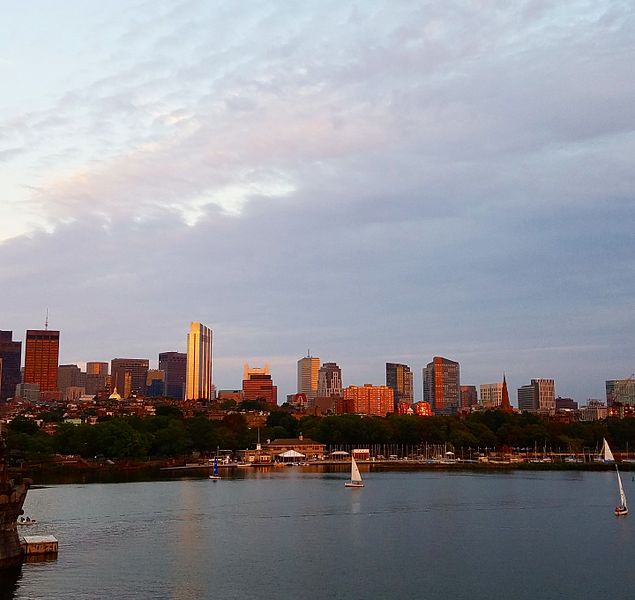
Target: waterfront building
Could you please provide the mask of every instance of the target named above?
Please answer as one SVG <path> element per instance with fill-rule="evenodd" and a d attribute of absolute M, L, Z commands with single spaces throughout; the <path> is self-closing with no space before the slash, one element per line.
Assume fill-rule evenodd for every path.
<path fill-rule="evenodd" d="M 480 401 L 483 408 L 488 409 L 498 409 L 502 404 L 503 383 L 491 383 L 489 384 L 480 384 Z"/>
<path fill-rule="evenodd" d="M 609 408 L 616 404 L 635 406 L 635 379 L 632 375 L 630 378 L 618 380 L 605 380 L 606 392 L 606 403 Z"/>
<path fill-rule="evenodd" d="M 109 367 L 108 362 L 94 361 L 90 361 L 86 363 L 86 374 L 89 375 L 101 375 L 101 376 L 109 374 Z"/>
<path fill-rule="evenodd" d="M 21 373 L 20 371 L 22 342 L 12 340 L 13 331 L 0 331 L 0 367 L 1 371 L 0 376 L 0 402 L 4 401 L 14 396 L 16 386 L 21 382 Z"/>
<path fill-rule="evenodd" d="M 369 415 L 385 417 L 389 413 L 393 413 L 395 409 L 394 402 L 393 390 L 386 386 L 375 386 L 371 384 L 365 384 L 362 386 L 349 386 L 343 390 L 345 412 L 350 413 Z"/>
<path fill-rule="evenodd" d="M 422 370 L 423 380 L 423 400 L 429 402 L 435 415 L 452 415 L 457 413 L 460 406 L 460 368 L 459 363 L 436 355 L 431 362 Z"/>
<path fill-rule="evenodd" d="M 40 392 L 40 399 L 59 399 L 58 386 L 58 365 L 60 332 L 55 330 L 26 330 L 24 374 L 23 383 L 38 384 Z"/>
<path fill-rule="evenodd" d="M 555 415 L 555 383 L 553 379 L 546 379 L 540 378 L 538 379 L 532 379 L 530 384 L 523 386 L 517 390 L 518 406 L 520 411 L 544 415 Z"/>
<path fill-rule="evenodd" d="M 159 354 L 158 366 L 165 374 L 165 397 L 178 400 L 183 400 L 185 393 L 185 385 L 187 374 L 187 353 L 175 352 L 169 352 L 163 352 Z"/>
<path fill-rule="evenodd" d="M 404 402 L 410 405 L 413 403 L 413 374 L 409 366 L 404 364 L 387 362 L 385 366 L 386 370 L 386 386 L 393 390 L 394 403 L 395 411 L 400 402 Z"/>
<path fill-rule="evenodd" d="M 309 354 L 297 361 L 297 393 L 305 395 L 309 400 L 314 399 L 318 391 L 318 374 L 320 367 L 320 359 L 317 357 L 313 357 Z"/>
<path fill-rule="evenodd" d="M 323 398 L 338 397 L 342 397 L 342 375 L 341 368 L 334 362 L 327 362 L 322 364 L 318 372 L 318 381 L 317 396 Z"/>
<path fill-rule="evenodd" d="M 112 390 L 116 389 L 120 396 L 125 399 L 135 395 L 145 395 L 147 375 L 149 368 L 149 359 L 127 358 L 115 358 L 111 360 L 111 380 Z"/>
<path fill-rule="evenodd" d="M 187 340 L 186 396 L 186 400 L 212 400 L 214 396 L 212 385 L 212 352 L 213 334 L 212 330 L 199 322 L 191 322 Z"/>
<path fill-rule="evenodd" d="M 460 385 L 460 391 L 461 397 L 460 406 L 462 411 L 470 411 L 472 407 L 478 405 L 478 395 L 476 386 L 472 385 Z"/>
<path fill-rule="evenodd" d="M 242 384 L 243 397 L 245 401 L 262 401 L 273 406 L 277 406 L 277 387 L 273 383 L 271 375 L 269 373 L 269 368 L 267 364 L 262 368 L 250 368 L 248 364 L 244 364 L 244 377 Z"/>

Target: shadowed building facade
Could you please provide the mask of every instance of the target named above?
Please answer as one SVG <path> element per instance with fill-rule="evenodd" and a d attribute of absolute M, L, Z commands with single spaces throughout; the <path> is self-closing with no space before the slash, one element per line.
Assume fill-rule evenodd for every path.
<path fill-rule="evenodd" d="M 423 400 L 430 403 L 435 415 L 456 415 L 460 406 L 460 370 L 459 363 L 442 357 L 436 356 L 423 370 Z"/>
<path fill-rule="evenodd" d="M 517 389 L 518 409 L 524 412 L 546 415 L 551 415 L 555 414 L 555 383 L 553 379 L 532 379 L 530 384 L 521 387 Z"/>
<path fill-rule="evenodd" d="M 212 352 L 213 334 L 212 330 L 199 322 L 191 322 L 189 332 L 187 336 L 186 394 L 186 400 L 211 400 L 215 397 L 212 383 Z"/>
<path fill-rule="evenodd" d="M 146 391 L 146 383 L 149 366 L 149 359 L 121 358 L 116 358 L 111 360 L 111 383 L 113 390 L 116 389 L 119 395 L 123 398 L 129 398 L 134 394 L 145 395 Z"/>
<path fill-rule="evenodd" d="M 27 330 L 25 346 L 24 383 L 39 385 L 41 399 L 53 398 L 58 389 L 58 364 L 60 331 L 46 330 Z"/>
<path fill-rule="evenodd" d="M 181 400 L 184 398 L 187 372 L 187 354 L 179 352 L 164 352 L 159 354 L 158 366 L 165 374 L 165 396 L 172 399 Z"/>
<path fill-rule="evenodd" d="M 20 371 L 22 342 L 18 341 L 12 341 L 13 331 L 0 331 L 0 402 L 14 396 L 16 387 L 21 382 L 21 375 Z"/>

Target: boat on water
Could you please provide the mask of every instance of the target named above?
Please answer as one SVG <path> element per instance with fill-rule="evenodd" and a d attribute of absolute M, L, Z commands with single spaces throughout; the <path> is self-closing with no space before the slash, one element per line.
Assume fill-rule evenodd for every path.
<path fill-rule="evenodd" d="M 611 464 L 615 462 L 615 459 L 606 439 L 603 437 L 603 445 L 597 460 L 606 464 Z"/>
<path fill-rule="evenodd" d="M 351 477 L 350 481 L 344 482 L 346 487 L 358 488 L 365 487 L 358 467 L 354 457 L 351 457 Z"/>
<path fill-rule="evenodd" d="M 25 516 L 20 516 L 18 519 L 17 524 L 23 526 L 32 525 L 37 523 L 37 520 L 28 516 L 24 517 Z"/>
<path fill-rule="evenodd" d="M 616 463 L 616 472 L 620 497 L 620 505 L 616 506 L 614 512 L 616 516 L 626 516 L 628 513 L 627 501 L 625 493 L 623 487 L 620 475 L 619 470 Z"/>
<path fill-rule="evenodd" d="M 222 478 L 219 476 L 218 461 L 217 457 L 214 458 L 213 468 L 213 472 L 209 477 L 210 479 L 215 480 L 219 480 Z"/>

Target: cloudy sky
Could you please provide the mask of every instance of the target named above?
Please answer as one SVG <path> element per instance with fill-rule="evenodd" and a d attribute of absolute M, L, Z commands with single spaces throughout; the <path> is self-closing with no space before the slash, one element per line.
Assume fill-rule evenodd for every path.
<path fill-rule="evenodd" d="M 361 1 L 266 2 L 34 0 L 4 4 L 0 36 L 0 329 L 12 329 L 20 340 L 26 328 L 41 328 L 48 307 L 51 327 L 62 331 L 60 362 L 82 362 L 119 356 L 156 358 L 159 351 L 184 350 L 189 320 L 200 320 L 215 330 L 215 383 L 222 388 L 239 388 L 243 364 L 269 362 L 281 396 L 295 390 L 295 361 L 307 352 L 342 365 L 345 384 L 383 383 L 385 361 L 407 362 L 414 370 L 418 399 L 422 367 L 436 354 L 460 361 L 462 384 L 497 382 L 505 370 L 512 390 L 535 377 L 556 378 L 556 393 L 581 400 L 604 397 L 604 379 L 625 377 L 635 371 L 635 76 L 635 5 L 629 0 L 491 2 Z"/>

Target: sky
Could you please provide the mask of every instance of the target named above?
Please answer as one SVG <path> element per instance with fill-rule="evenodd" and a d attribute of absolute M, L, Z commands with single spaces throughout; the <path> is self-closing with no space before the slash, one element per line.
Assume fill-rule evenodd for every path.
<path fill-rule="evenodd" d="M 635 371 L 635 77 L 635 5 L 621 0 L 450 1 L 270 2 L 39 0 L 4 4 L 0 35 L 0 327 L 23 341 L 26 328 L 42 328 L 48 308 L 50 329 L 61 329 L 60 363 L 147 356 L 155 365 L 159 351 L 185 351 L 189 321 L 200 321 L 214 329 L 214 383 L 221 389 L 240 388 L 243 362 L 258 366 L 268 361 L 281 401 L 295 390 L 296 361 L 307 353 L 342 366 L 344 385 L 384 384 L 386 361 L 408 363 L 415 373 L 416 400 L 421 398 L 421 368 L 437 354 L 460 362 L 462 384 L 493 383 L 506 374 L 514 404 L 516 388 L 537 377 L 554 378 L 558 396 L 605 399 L 604 380 L 627 377 Z"/>

